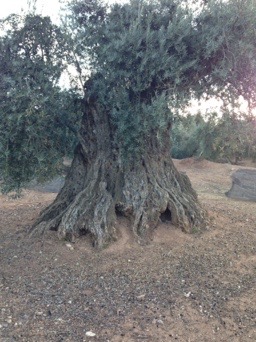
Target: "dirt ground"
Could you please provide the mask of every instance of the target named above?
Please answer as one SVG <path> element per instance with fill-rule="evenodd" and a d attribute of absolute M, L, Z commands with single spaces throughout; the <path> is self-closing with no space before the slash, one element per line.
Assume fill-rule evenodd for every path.
<path fill-rule="evenodd" d="M 0 342 L 39 342 L 43 341 L 66 342 L 94 341 L 125 342 L 141 341 L 162 342 L 166 341 L 203 342 L 221 341 L 236 342 L 256 341 L 256 203 L 239 201 L 227 198 L 224 193 L 231 187 L 231 174 L 239 167 L 230 165 L 187 159 L 175 162 L 179 170 L 187 173 L 203 204 L 211 216 L 211 223 L 204 233 L 185 234 L 173 226 L 161 224 L 155 233 L 151 243 L 143 247 L 133 241 L 125 220 L 120 221 L 120 240 L 102 251 L 94 251 L 85 237 L 72 244 L 58 240 L 54 232 L 47 233 L 43 240 L 28 237 L 27 230 L 40 211 L 54 199 L 55 194 L 26 191 L 20 200 L 0 195 Z"/>

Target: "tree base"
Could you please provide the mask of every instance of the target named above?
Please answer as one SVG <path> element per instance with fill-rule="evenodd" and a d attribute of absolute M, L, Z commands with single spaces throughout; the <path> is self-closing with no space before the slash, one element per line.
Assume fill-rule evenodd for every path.
<path fill-rule="evenodd" d="M 132 232 L 138 241 L 146 241 L 150 236 L 153 230 L 161 220 L 181 228 L 186 233 L 202 230 L 206 223 L 206 212 L 202 208 L 187 176 L 178 172 L 170 158 L 147 158 L 130 166 L 120 167 L 117 162 L 106 160 L 103 156 L 95 158 L 94 163 L 86 163 L 83 154 L 83 149 L 80 144 L 76 150 L 74 160 L 64 186 L 53 203 L 41 213 L 41 215 L 32 228 L 32 233 L 42 233 L 46 230 L 56 230 L 59 237 L 71 241 L 80 236 L 86 234 L 90 236 L 95 246 L 102 247 L 112 241 L 117 239 L 117 219 L 119 215 L 128 217 Z"/>

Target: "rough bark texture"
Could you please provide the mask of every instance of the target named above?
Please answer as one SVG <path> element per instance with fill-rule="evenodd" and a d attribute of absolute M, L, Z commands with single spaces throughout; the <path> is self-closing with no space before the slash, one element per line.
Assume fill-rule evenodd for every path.
<path fill-rule="evenodd" d="M 146 241 L 152 231 L 161 220 L 169 221 L 186 232 L 190 232 L 194 229 L 199 230 L 204 227 L 206 214 L 200 205 L 196 195 L 187 176 L 177 171 L 170 157 L 170 141 L 168 131 L 160 144 L 155 133 L 147 143 L 147 149 L 141 157 L 122 164 L 118 147 L 113 145 L 112 130 L 107 113 L 94 103 L 86 103 L 86 107 L 79 138 L 80 142 L 76 149 L 72 165 L 64 186 L 53 203 L 41 213 L 41 215 L 32 228 L 32 232 L 43 232 L 47 229 L 56 230 L 60 237 L 70 240 L 82 234 L 90 234 L 94 244 L 100 247 L 117 238 L 117 221 L 118 215 L 123 215 L 130 219 L 131 228 L 138 241 Z"/>

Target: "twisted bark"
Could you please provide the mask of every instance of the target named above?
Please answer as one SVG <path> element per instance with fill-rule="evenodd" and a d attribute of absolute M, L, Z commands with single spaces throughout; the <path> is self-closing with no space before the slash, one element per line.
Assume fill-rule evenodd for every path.
<path fill-rule="evenodd" d="M 170 157 L 170 140 L 168 131 L 161 144 L 153 133 L 148 143 L 144 155 L 129 162 L 122 162 L 118 146 L 113 144 L 113 128 L 110 122 L 108 113 L 94 102 L 87 102 L 79 137 L 80 142 L 75 151 L 74 158 L 64 186 L 52 204 L 42 212 L 32 228 L 32 233 L 43 232 L 48 229 L 57 231 L 60 237 L 70 240 L 83 234 L 89 234 L 95 245 L 101 247 L 117 238 L 118 220 L 118 215 L 126 216 L 130 221 L 131 228 L 137 240 L 146 240 L 162 218 L 179 227 L 184 231 L 189 233 L 195 228 L 200 231 L 205 225 L 206 213 L 202 208 L 187 176 L 177 171 Z"/>

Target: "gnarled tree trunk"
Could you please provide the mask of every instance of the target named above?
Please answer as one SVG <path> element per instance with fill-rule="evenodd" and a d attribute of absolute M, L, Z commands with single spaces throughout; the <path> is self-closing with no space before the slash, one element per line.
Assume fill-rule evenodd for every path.
<path fill-rule="evenodd" d="M 58 231 L 59 236 L 70 240 L 82 234 L 89 233 L 95 245 L 103 246 L 117 237 L 118 224 L 117 219 L 118 215 L 123 215 L 130 219 L 131 229 L 138 240 L 146 240 L 162 218 L 179 227 L 186 232 L 191 232 L 193 228 L 200 229 L 205 225 L 205 212 L 200 205 L 196 195 L 187 176 L 177 171 L 170 157 L 170 139 L 168 131 L 161 144 L 154 133 L 147 143 L 147 147 L 143 155 L 128 162 L 123 162 L 117 145 L 113 143 L 113 130 L 108 113 L 95 103 L 87 101 L 79 138 L 80 142 L 76 149 L 72 165 L 64 186 L 52 204 L 41 213 L 41 215 L 32 228 L 32 232 L 42 232 L 47 229 Z"/>

